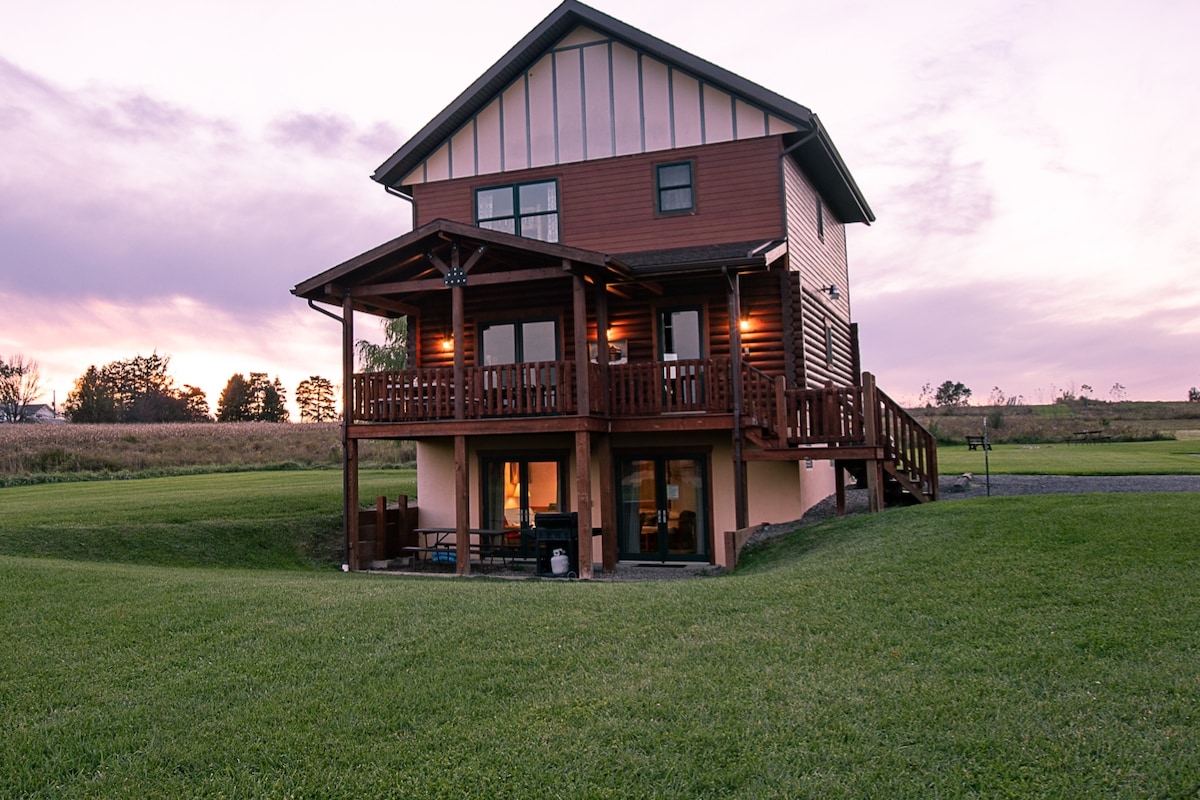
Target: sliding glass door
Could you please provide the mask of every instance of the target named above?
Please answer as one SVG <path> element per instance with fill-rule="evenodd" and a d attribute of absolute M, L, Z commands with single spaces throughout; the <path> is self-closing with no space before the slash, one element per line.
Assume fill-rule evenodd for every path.
<path fill-rule="evenodd" d="M 567 468 L 565 456 L 533 455 L 525 457 L 486 457 L 482 458 L 483 496 L 483 528 L 510 531 L 505 543 L 513 547 L 522 547 L 520 531 L 533 529 L 535 515 L 542 512 L 563 510 Z"/>
<path fill-rule="evenodd" d="M 643 456 L 620 457 L 617 463 L 619 491 L 618 528 L 621 558 L 657 560 L 707 560 L 709 555 L 708 489 L 705 457 L 697 455 Z"/>

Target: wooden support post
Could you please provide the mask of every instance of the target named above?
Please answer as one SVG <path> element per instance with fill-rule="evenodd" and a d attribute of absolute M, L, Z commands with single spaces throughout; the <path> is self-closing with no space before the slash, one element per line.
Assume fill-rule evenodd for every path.
<path fill-rule="evenodd" d="M 359 497 L 358 464 L 358 443 L 356 439 L 349 439 L 346 443 L 344 450 L 344 504 L 347 528 L 348 565 L 351 570 L 357 570 L 361 568 L 359 556 L 359 517 L 358 513 Z"/>
<path fill-rule="evenodd" d="M 863 399 L 863 418 L 865 441 L 869 447 L 878 447 L 880 443 L 878 425 L 879 404 L 874 375 L 865 371 L 862 375 Z M 883 473 L 881 461 L 875 457 L 866 461 L 869 508 L 871 512 L 880 512 L 883 508 Z"/>
<path fill-rule="evenodd" d="M 573 320 L 574 342 L 576 355 L 577 415 L 586 416 L 590 414 L 590 376 L 587 334 L 587 310 L 585 282 L 580 275 L 573 275 Z M 563 262 L 565 266 L 570 262 Z"/>
<path fill-rule="evenodd" d="M 455 474 L 456 572 L 460 575 L 470 575 L 470 555 L 469 496 L 469 472 L 467 438 L 457 434 L 454 438 L 455 446 Z"/>
<path fill-rule="evenodd" d="M 374 559 L 382 561 L 387 559 L 387 544 L 386 540 L 387 522 L 386 509 L 387 511 L 387 497 L 382 495 L 377 497 L 375 518 L 376 538 Z"/>
<path fill-rule="evenodd" d="M 606 573 L 615 572 L 619 551 L 619 547 L 615 509 L 617 508 L 614 469 L 610 435 L 601 433 L 598 438 L 598 462 L 601 505 L 599 510 L 602 532 L 602 570 Z"/>
<path fill-rule="evenodd" d="M 463 286 L 451 286 L 453 340 L 454 352 L 453 372 L 454 376 L 454 412 L 456 420 L 462 420 L 465 416 L 465 373 L 464 350 L 465 346 L 464 297 L 464 291 Z M 455 266 L 457 266 L 457 250 L 455 250 Z"/>
<path fill-rule="evenodd" d="M 610 412 L 611 398 L 609 390 L 609 353 L 608 328 L 609 324 L 606 286 L 602 281 L 596 283 L 595 296 L 595 313 L 597 332 L 597 359 L 601 378 L 600 385 L 590 388 L 593 394 L 598 391 L 602 393 L 599 405 L 601 412 L 607 416 Z M 609 496 L 602 492 L 602 497 Z"/>
<path fill-rule="evenodd" d="M 343 518 L 345 562 L 349 569 L 359 570 L 358 545 L 359 538 L 358 501 L 359 496 L 358 469 L 358 451 L 357 440 L 349 437 L 349 427 L 354 418 L 354 355 L 353 302 L 348 289 L 343 295 L 342 312 L 343 340 L 342 344 L 343 404 L 342 442 L 343 446 Z"/>
<path fill-rule="evenodd" d="M 846 491 L 845 470 L 834 460 L 835 476 L 836 508 L 836 514 L 840 517 L 845 516 L 846 510 Z"/>
<path fill-rule="evenodd" d="M 591 467 L 591 457 L 590 434 L 586 431 L 577 431 L 575 435 L 576 449 L 578 540 L 579 579 L 590 580 L 593 576 Z"/>
<path fill-rule="evenodd" d="M 791 415 L 787 406 L 786 385 L 786 378 L 778 375 L 775 380 L 776 425 L 777 433 L 782 445 L 786 447 L 788 443 L 791 424 Z"/>

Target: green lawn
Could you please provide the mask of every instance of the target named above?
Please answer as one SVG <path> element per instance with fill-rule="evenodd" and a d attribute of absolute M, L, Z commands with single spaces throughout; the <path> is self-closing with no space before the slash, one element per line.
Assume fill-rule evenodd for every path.
<path fill-rule="evenodd" d="M 742 568 L 727 577 L 643 583 L 580 583 L 380 577 L 336 572 L 184 568 L 0 556 L 0 797 L 663 798 L 1195 797 L 1200 784 L 1200 646 L 1200 555 L 1196 531 L 1200 494 L 993 498 L 901 509 L 814 526 L 746 556 Z M 63 494 L 74 526 L 107 516 L 107 499 L 87 510 Z M 333 487 L 273 496 L 272 505 L 303 506 L 310 492 L 338 491 Z M 74 530 L 45 528 L 43 537 L 69 543 Z M 156 525 L 149 510 L 130 527 Z M 21 495 L 2 490 L 4 508 Z"/>
<path fill-rule="evenodd" d="M 995 474 L 1118 475 L 1152 474 L 1189 475 L 1200 474 L 1200 439 L 1185 439 L 1147 442 L 1117 442 L 1094 444 L 1038 444 L 1032 445 L 996 444 L 987 455 L 991 472 Z M 939 445 L 938 450 L 938 464 L 941 475 L 955 475 L 967 472 L 982 474 L 985 469 L 985 453 L 981 450 L 970 451 L 966 445 L 951 446 Z"/>

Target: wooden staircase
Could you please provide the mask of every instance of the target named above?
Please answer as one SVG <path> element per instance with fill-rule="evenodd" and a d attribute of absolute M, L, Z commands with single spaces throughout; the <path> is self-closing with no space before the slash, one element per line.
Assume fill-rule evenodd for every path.
<path fill-rule="evenodd" d="M 838 513 L 845 513 L 845 477 L 847 473 L 868 490 L 870 510 L 877 511 L 886 506 L 938 500 L 936 441 L 922 425 L 876 386 L 874 375 L 864 372 L 858 386 L 801 390 L 787 388 L 782 377 L 774 378 L 751 367 L 744 367 L 742 379 L 744 406 L 742 411 L 743 453 L 744 460 L 832 460 L 836 465 Z"/>

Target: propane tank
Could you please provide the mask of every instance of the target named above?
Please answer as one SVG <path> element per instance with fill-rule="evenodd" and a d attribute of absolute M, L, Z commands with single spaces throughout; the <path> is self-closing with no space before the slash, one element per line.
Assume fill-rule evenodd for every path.
<path fill-rule="evenodd" d="M 550 561 L 552 573 L 557 576 L 566 574 L 569 567 L 569 561 L 568 557 L 563 549 L 554 549 Z"/>

